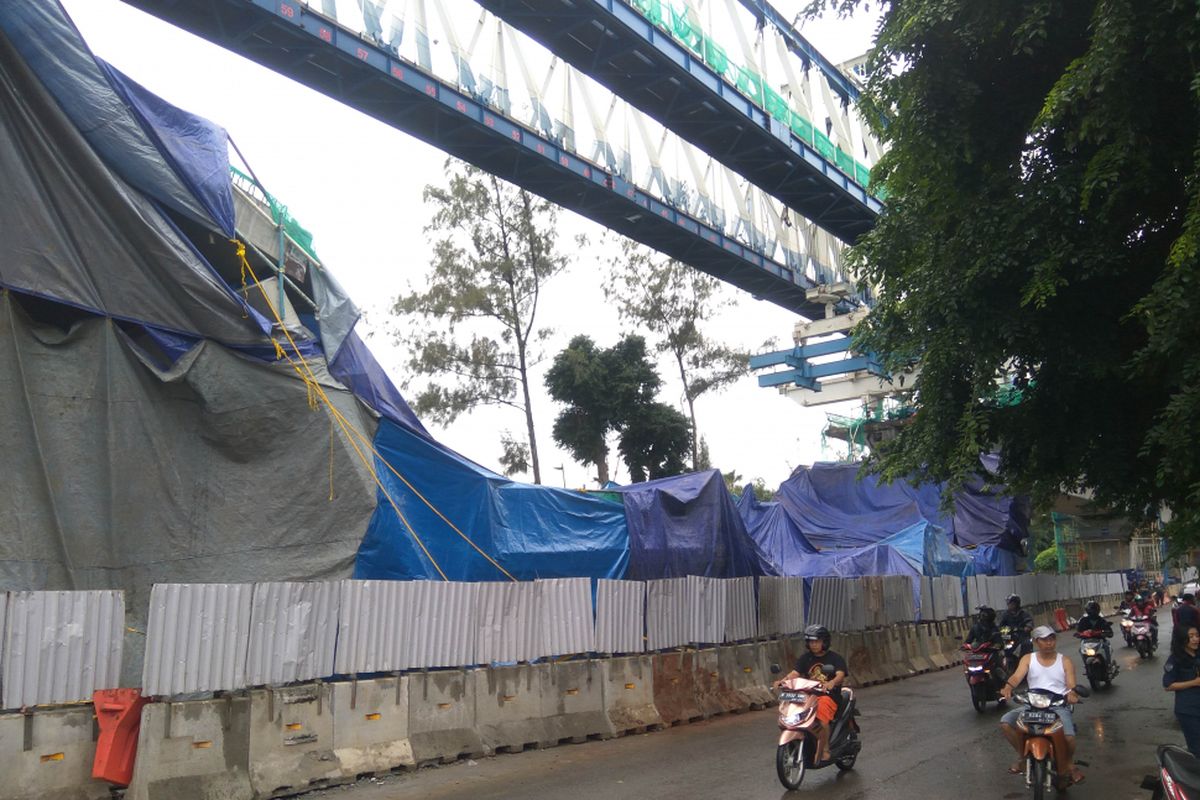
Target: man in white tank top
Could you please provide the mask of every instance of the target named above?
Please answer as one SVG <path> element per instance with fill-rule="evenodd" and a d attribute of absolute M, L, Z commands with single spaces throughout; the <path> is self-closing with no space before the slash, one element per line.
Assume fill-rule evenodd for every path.
<path fill-rule="evenodd" d="M 1010 697 L 1014 688 L 1027 678 L 1029 689 L 1044 689 L 1067 697 L 1068 703 L 1075 704 L 1079 699 L 1074 690 L 1076 677 L 1074 665 L 1070 658 L 1056 652 L 1056 634 L 1051 627 L 1043 625 L 1032 630 L 1034 652 L 1023 657 L 1001 693 L 1006 700 Z M 1083 780 L 1083 775 L 1075 768 L 1073 758 L 1076 744 L 1074 724 L 1070 706 L 1057 706 L 1052 708 L 1062 722 L 1066 745 L 1066 753 L 1057 753 L 1059 776 L 1070 776 L 1072 784 Z M 1009 771 L 1016 774 L 1024 774 L 1024 735 L 1015 728 L 1015 723 L 1022 709 L 1008 711 L 1001 719 L 1001 731 L 1017 753 L 1018 758 Z"/>

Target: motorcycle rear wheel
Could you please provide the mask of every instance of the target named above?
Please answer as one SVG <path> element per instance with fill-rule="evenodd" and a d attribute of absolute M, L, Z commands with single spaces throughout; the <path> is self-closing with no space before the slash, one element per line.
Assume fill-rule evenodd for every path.
<path fill-rule="evenodd" d="M 805 739 L 799 738 L 781 745 L 777 749 L 776 763 L 778 776 L 781 783 L 787 790 L 794 790 L 799 788 L 803 780 L 806 769 L 804 749 Z"/>
<path fill-rule="evenodd" d="M 839 771 L 844 772 L 853 769 L 857 758 L 857 753 L 855 753 L 838 759 L 834 762 Z"/>

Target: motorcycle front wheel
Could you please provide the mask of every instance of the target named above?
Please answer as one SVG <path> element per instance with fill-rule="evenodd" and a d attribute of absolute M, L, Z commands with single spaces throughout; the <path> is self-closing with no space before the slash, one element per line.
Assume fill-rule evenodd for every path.
<path fill-rule="evenodd" d="M 804 738 L 799 738 L 781 745 L 777 749 L 776 763 L 778 776 L 781 783 L 787 790 L 794 790 L 799 788 L 803 780 L 806 768 L 804 754 Z"/>
<path fill-rule="evenodd" d="M 986 706 L 985 691 L 982 684 L 972 684 L 970 688 L 972 705 L 977 712 L 982 713 L 986 710 Z"/>
<path fill-rule="evenodd" d="M 1030 786 L 1034 800 L 1043 800 L 1045 796 L 1048 766 L 1047 762 L 1031 759 L 1030 770 Z"/>

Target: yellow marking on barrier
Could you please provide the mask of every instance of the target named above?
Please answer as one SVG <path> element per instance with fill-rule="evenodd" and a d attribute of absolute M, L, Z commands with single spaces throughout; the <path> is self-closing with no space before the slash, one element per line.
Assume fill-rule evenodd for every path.
<path fill-rule="evenodd" d="M 630 690 L 632 690 L 636 688 L 636 684 L 634 683 L 626 683 L 625 685 L 625 689 Z"/>
<path fill-rule="evenodd" d="M 369 721 L 377 721 L 381 719 L 381 713 L 369 713 L 365 715 L 365 719 Z"/>
<path fill-rule="evenodd" d="M 212 740 L 204 740 L 202 741 L 196 741 L 192 743 L 193 749 L 210 749 L 212 746 Z"/>
<path fill-rule="evenodd" d="M 573 695 L 578 695 L 579 691 L 577 688 L 566 689 L 565 694 L 575 696 Z"/>
<path fill-rule="evenodd" d="M 514 695 L 502 695 L 501 698 L 504 702 L 508 702 L 512 700 L 517 696 Z"/>
<path fill-rule="evenodd" d="M 673 677 L 670 681 L 674 684 L 679 682 L 679 678 L 677 677 Z"/>
<path fill-rule="evenodd" d="M 47 754 L 40 757 L 42 763 L 63 761 L 65 757 L 64 753 L 59 752 L 57 753 Z"/>
<path fill-rule="evenodd" d="M 290 723 L 285 725 L 285 728 L 290 731 L 295 731 L 304 729 L 302 723 Z"/>
<path fill-rule="evenodd" d="M 746 673 L 750 673 L 752 672 L 752 668 L 747 666 L 748 667 L 743 667 L 743 672 Z"/>
<path fill-rule="evenodd" d="M 452 705 L 449 703 L 439 703 L 437 707 L 441 710 L 449 709 Z"/>
<path fill-rule="evenodd" d="M 715 678 L 719 677 L 719 673 L 715 671 L 714 671 L 710 673 L 710 677 Z"/>

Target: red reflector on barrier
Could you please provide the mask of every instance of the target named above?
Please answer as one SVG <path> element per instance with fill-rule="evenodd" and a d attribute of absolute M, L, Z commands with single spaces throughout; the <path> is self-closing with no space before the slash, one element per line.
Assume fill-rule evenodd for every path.
<path fill-rule="evenodd" d="M 93 705 L 100 730 L 91 777 L 112 783 L 118 786 L 129 786 L 135 761 L 142 707 L 149 701 L 141 696 L 139 689 L 96 690 L 93 695 Z"/>

